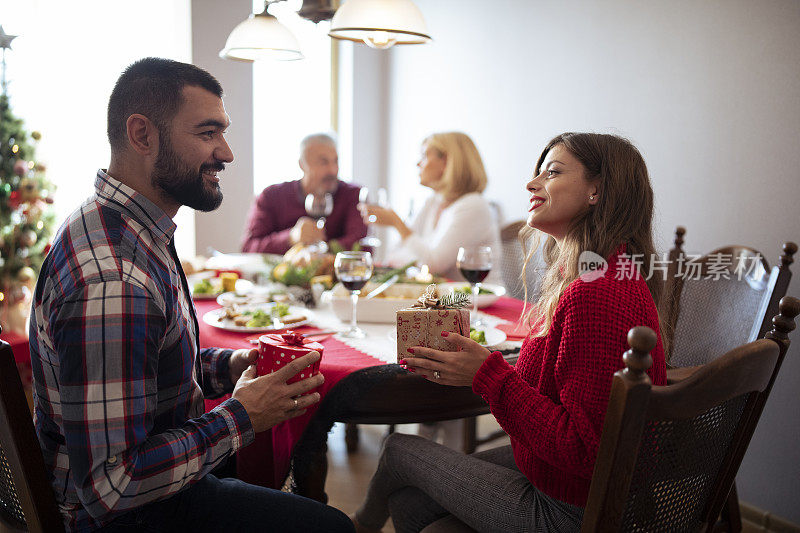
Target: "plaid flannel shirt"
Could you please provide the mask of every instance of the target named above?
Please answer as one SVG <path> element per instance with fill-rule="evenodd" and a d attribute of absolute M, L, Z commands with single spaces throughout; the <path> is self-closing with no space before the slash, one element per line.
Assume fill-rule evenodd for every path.
<path fill-rule="evenodd" d="M 255 437 L 248 415 L 238 400 L 230 399 L 204 415 L 204 394 L 215 397 L 231 390 L 228 361 L 232 350 L 208 349 L 199 350 L 196 314 L 171 242 L 176 227 L 169 216 L 142 195 L 99 170 L 96 181 L 96 194 L 75 211 L 60 229 L 41 271 L 34 298 L 29 331 L 34 384 L 35 426 L 59 505 L 68 530 L 93 529 L 142 504 L 167 497 L 200 479 L 237 449 L 250 443 Z"/>

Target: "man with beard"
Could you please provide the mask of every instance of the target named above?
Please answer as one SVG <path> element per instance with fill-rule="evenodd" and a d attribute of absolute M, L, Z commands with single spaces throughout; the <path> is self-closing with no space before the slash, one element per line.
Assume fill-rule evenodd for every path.
<path fill-rule="evenodd" d="M 233 453 L 254 441 L 254 434 L 302 413 L 320 398 L 318 393 L 302 395 L 323 383 L 321 375 L 287 385 L 286 380 L 320 357 L 316 351 L 294 361 L 287 368 L 267 376 L 255 377 L 256 350 L 199 349 L 197 319 L 189 290 L 174 247 L 175 215 L 182 204 L 205 212 L 217 208 L 222 200 L 218 174 L 234 157 L 224 137 L 229 121 L 222 102 L 220 85 L 210 74 L 192 65 L 150 57 L 130 65 L 116 83 L 108 105 L 108 135 L 112 150 L 109 169 L 97 171 L 96 192 L 61 226 L 43 266 L 36 289 L 29 333 L 34 380 L 36 430 L 58 503 L 68 531 L 96 530 L 203 531 L 242 530 L 353 531 L 344 513 L 314 501 L 232 479 L 219 479 L 210 472 Z M 230 392 L 233 396 L 205 414 L 204 399 Z"/>
<path fill-rule="evenodd" d="M 335 140 L 327 134 L 320 133 L 307 136 L 301 143 L 299 165 L 303 172 L 301 180 L 290 181 L 269 186 L 256 198 L 249 214 L 241 251 L 283 254 L 296 243 L 310 244 L 322 241 L 337 241 L 342 248 L 351 249 L 353 245 L 366 235 L 367 229 L 357 209 L 360 187 L 338 180 L 338 158 Z M 315 220 L 306 216 L 305 199 L 308 194 L 323 196 L 327 193 L 333 194 L 333 210 L 327 217 L 323 228 L 318 228 Z"/>

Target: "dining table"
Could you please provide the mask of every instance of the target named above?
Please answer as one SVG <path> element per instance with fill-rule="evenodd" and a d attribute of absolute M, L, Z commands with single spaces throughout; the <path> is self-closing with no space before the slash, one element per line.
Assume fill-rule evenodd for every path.
<path fill-rule="evenodd" d="M 318 390 L 322 399 L 304 413 L 257 434 L 254 442 L 238 451 L 236 457 L 236 476 L 248 483 L 291 491 L 323 502 L 327 501 L 324 486 L 327 469 L 327 436 L 334 423 L 361 424 L 408 424 L 465 418 L 489 413 L 488 404 L 468 387 L 455 387 L 440 385 L 408 371 L 396 363 L 397 359 L 394 324 L 358 322 L 367 335 L 362 339 L 348 339 L 339 334 L 314 335 L 319 332 L 344 331 L 348 326 L 325 306 L 308 310 L 309 323 L 292 329 L 320 342 L 324 349 L 319 368 L 326 380 Z M 524 307 L 522 300 L 502 296 L 489 306 L 480 309 L 479 314 L 486 325 L 504 332 L 507 339 L 493 348 L 513 359 L 528 331 L 519 319 Z M 221 308 L 214 300 L 196 300 L 195 305 L 199 319 L 201 347 L 252 348 L 260 333 L 225 330 L 212 320 L 203 320 Z M 209 410 L 225 400 L 226 396 L 205 401 Z"/>

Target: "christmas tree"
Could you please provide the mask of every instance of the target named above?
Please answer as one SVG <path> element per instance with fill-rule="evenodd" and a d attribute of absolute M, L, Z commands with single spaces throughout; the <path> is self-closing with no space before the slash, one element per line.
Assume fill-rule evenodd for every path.
<path fill-rule="evenodd" d="M 35 159 L 35 146 L 42 136 L 37 132 L 27 133 L 22 120 L 13 114 L 6 91 L 5 72 L 5 58 L 3 53 L 2 93 L 0 97 L 0 300 L 6 306 L 17 303 L 27 297 L 49 248 L 49 241 L 56 217 L 51 208 L 54 185 L 45 177 L 45 166 Z M 0 44 L 4 53 L 13 37 L 5 34 L 0 26 Z"/>
<path fill-rule="evenodd" d="M 23 121 L 15 116 L 10 107 L 7 95 L 1 94 L 0 99 L 0 281 L 7 289 L 19 282 L 28 283 L 31 277 L 35 278 L 49 248 L 48 244 L 54 223 L 54 214 L 48 204 L 52 204 L 53 184 L 46 179 L 44 165 L 36 161 L 34 144 L 42 137 L 35 130 L 30 135 L 25 131 Z"/>

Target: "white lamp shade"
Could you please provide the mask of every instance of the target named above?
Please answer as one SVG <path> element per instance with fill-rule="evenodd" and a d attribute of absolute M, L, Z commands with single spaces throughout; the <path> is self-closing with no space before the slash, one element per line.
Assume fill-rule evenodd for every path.
<path fill-rule="evenodd" d="M 224 49 L 220 51 L 219 56 L 224 59 L 231 59 L 250 62 L 260 59 L 295 60 L 303 58 L 298 42 L 292 33 L 273 16 L 265 13 L 255 15 L 251 14 L 248 19 L 240 23 L 233 29 L 228 38 Z"/>
<path fill-rule="evenodd" d="M 333 38 L 364 42 L 374 48 L 388 48 L 396 44 L 421 44 L 429 42 L 431 38 L 421 12 L 411 0 L 347 0 L 337 11 L 332 19 L 329 34 Z"/>

